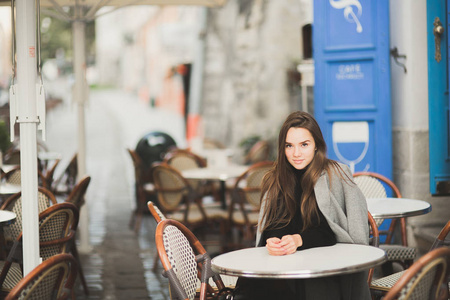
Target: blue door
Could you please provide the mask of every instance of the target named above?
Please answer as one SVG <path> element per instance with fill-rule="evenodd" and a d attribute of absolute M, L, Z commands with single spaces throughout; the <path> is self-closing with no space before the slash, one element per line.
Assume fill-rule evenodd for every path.
<path fill-rule="evenodd" d="M 314 0 L 313 44 L 315 67 L 314 114 L 321 127 L 327 143 L 329 157 L 349 165 L 353 172 L 362 171 L 378 172 L 392 179 L 392 142 L 389 53 L 389 0 Z"/>
<path fill-rule="evenodd" d="M 447 0 L 427 0 L 427 24 L 428 46 L 428 79 L 429 101 L 429 133 L 430 175 L 430 192 L 434 195 L 446 195 L 450 194 L 450 157 L 449 134 L 449 87 L 448 64 L 448 51 L 449 21 L 448 19 L 449 7 Z"/>

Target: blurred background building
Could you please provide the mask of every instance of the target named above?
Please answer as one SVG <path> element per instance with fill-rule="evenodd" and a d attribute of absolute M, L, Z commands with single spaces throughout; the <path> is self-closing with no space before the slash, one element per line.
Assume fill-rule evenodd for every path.
<path fill-rule="evenodd" d="M 87 78 L 91 86 L 103 87 L 108 86 L 119 87 L 138 95 L 140 100 L 150 106 L 162 107 L 185 116 L 187 142 L 197 138 L 212 138 L 236 150 L 235 160 L 242 159 L 244 141 L 262 139 L 269 141 L 274 150 L 279 129 L 288 113 L 299 108 L 314 113 L 314 47 L 312 37 L 314 25 L 313 12 L 315 3 L 311 0 L 229 0 L 221 7 L 211 8 L 180 6 L 143 6 L 127 7 L 97 18 L 95 22 L 95 57 L 87 61 Z M 429 65 L 435 55 L 432 11 L 436 9 L 429 1 L 385 0 L 389 24 L 387 72 L 390 76 L 389 98 L 382 101 L 389 101 L 392 141 L 389 151 L 392 155 L 391 177 L 399 187 L 404 197 L 422 199 L 433 204 L 433 212 L 427 215 L 411 219 L 409 223 L 411 243 L 420 243 L 434 236 L 434 231 L 442 227 L 442 221 L 450 215 L 448 173 L 436 182 L 433 165 L 439 163 L 429 158 L 437 157 L 435 149 L 449 149 L 448 125 L 443 124 L 447 134 L 441 143 L 435 144 L 430 136 L 437 128 L 431 124 L 430 109 L 436 101 L 429 93 L 429 82 L 448 82 L 448 69 L 445 78 L 429 72 Z M 0 10 L 0 101 L 8 86 L 11 73 L 10 61 L 9 8 Z M 48 67 L 47 86 L 50 94 L 58 95 L 52 88 L 52 81 L 57 81 L 64 74 L 70 85 L 70 73 L 62 73 L 60 69 Z M 442 64 L 448 64 L 446 40 L 442 44 Z M 71 61 L 67 54 L 60 52 L 60 57 L 54 56 L 47 59 Z M 448 111 L 448 94 L 447 90 L 447 105 L 436 109 Z M 366 10 L 367 1 L 356 1 Z"/>

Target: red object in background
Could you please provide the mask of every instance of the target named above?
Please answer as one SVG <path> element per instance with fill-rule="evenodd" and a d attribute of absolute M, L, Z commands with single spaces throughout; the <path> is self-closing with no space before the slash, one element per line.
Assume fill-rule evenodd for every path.
<path fill-rule="evenodd" d="M 188 69 L 188 68 L 185 64 L 181 64 L 176 67 L 176 72 L 181 75 L 183 76 L 187 75 Z"/>

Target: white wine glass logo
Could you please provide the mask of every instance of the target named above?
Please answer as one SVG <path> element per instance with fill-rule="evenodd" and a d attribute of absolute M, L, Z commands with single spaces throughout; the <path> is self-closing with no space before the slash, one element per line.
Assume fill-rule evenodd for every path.
<path fill-rule="evenodd" d="M 355 173 L 355 165 L 363 160 L 367 153 L 369 145 L 369 127 L 368 122 L 334 122 L 332 128 L 332 133 L 333 149 L 338 159 L 342 162 L 349 165 L 352 173 Z M 367 164 L 364 170 L 367 171 L 371 165 Z M 359 148 L 361 151 L 357 152 Z"/>

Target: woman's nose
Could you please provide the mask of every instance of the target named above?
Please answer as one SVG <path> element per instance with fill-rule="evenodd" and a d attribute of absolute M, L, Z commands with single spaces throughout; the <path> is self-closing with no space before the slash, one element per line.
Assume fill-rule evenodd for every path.
<path fill-rule="evenodd" d="M 295 147 L 294 152 L 294 156 L 300 156 L 301 154 L 301 150 L 299 148 Z"/>

